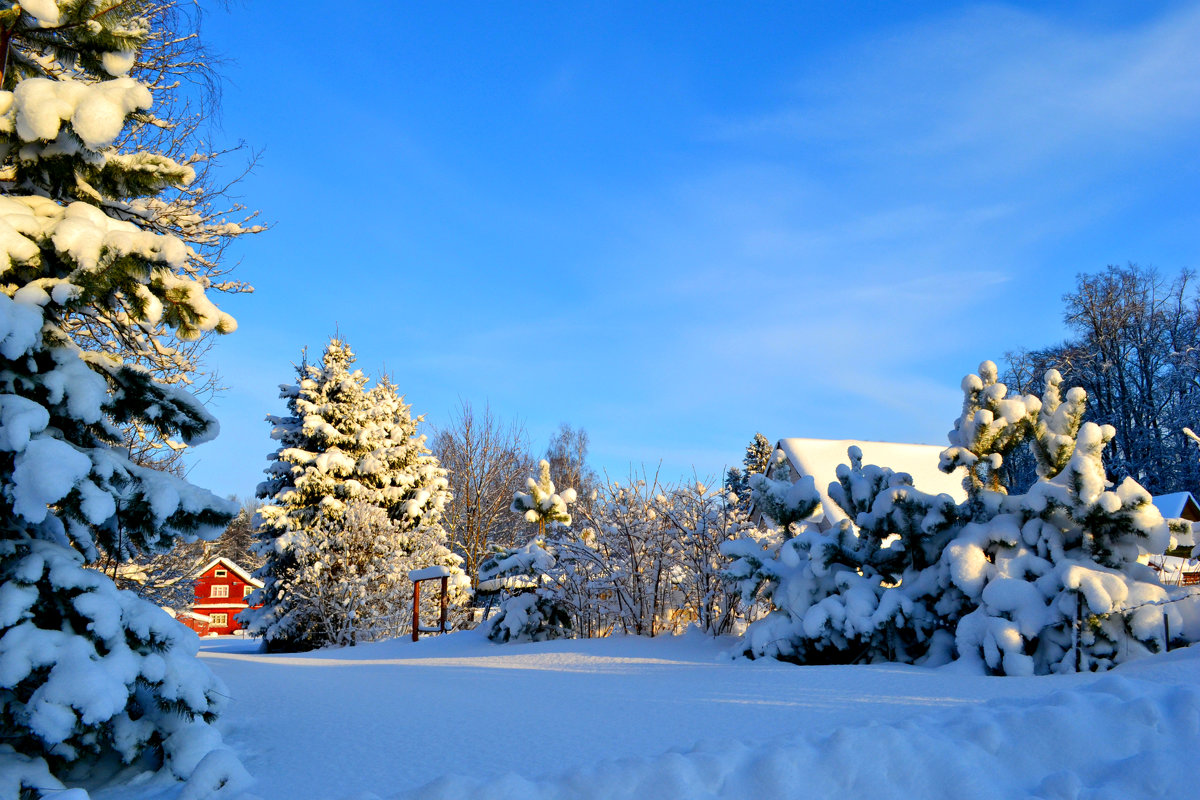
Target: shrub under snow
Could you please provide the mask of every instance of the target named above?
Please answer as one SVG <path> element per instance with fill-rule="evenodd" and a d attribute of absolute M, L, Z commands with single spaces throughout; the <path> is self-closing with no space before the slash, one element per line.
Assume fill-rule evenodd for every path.
<path fill-rule="evenodd" d="M 1129 478 L 1115 487 L 1107 481 L 1100 456 L 1114 434 L 1111 427 L 1081 422 L 1087 399 L 1080 388 L 1061 396 L 1058 372 L 1047 373 L 1044 396 L 1009 396 L 990 361 L 963 381 L 965 404 L 942 458 L 943 471 L 965 468 L 968 499 L 958 506 L 948 496 L 923 494 L 907 475 L 863 463 L 855 447 L 828 493 L 849 517 L 827 531 L 803 519 L 814 494 L 805 484 L 785 485 L 761 475 L 754 484 L 755 497 L 767 515 L 789 523 L 784 538 L 767 544 L 746 536 L 723 547 L 732 562 L 728 574 L 747 600 L 769 601 L 775 610 L 749 628 L 743 641 L 747 654 L 791 659 L 806 663 L 896 661 L 935 663 L 957 656 L 996 674 L 1028 674 L 1100 669 L 1165 648 L 1163 614 L 1178 631 L 1179 620 L 1154 572 L 1137 558 L 1169 548 L 1172 534 L 1145 490 Z M 1006 456 L 1020 446 L 1032 448 L 1040 477 L 1026 493 L 1008 496 L 1001 480 Z"/>

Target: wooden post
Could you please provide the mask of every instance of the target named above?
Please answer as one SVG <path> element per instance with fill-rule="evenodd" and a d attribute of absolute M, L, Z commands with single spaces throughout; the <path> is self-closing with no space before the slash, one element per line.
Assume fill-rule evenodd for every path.
<path fill-rule="evenodd" d="M 1077 610 L 1075 624 L 1075 643 L 1075 672 L 1078 673 L 1081 669 L 1081 634 L 1082 620 L 1083 600 L 1082 593 L 1077 590 Z"/>
<path fill-rule="evenodd" d="M 412 632 L 412 641 L 417 642 L 419 638 L 420 614 L 420 580 L 413 582 L 414 591 L 413 594 L 413 609 Z"/>
<path fill-rule="evenodd" d="M 441 581 L 440 611 L 439 626 L 440 632 L 444 633 L 446 630 L 448 603 L 448 576 L 442 576 Z"/>
<path fill-rule="evenodd" d="M 1170 645 L 1171 641 L 1170 636 L 1169 618 L 1166 610 L 1164 607 L 1163 615 L 1165 646 L 1165 651 L 1170 652 Z"/>

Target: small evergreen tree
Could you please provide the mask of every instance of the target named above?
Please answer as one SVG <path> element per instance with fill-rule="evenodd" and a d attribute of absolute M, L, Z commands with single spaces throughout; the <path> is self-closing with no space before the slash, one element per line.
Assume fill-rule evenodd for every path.
<path fill-rule="evenodd" d="M 490 617 L 482 628 L 486 636 L 496 643 L 542 641 L 571 637 L 572 629 L 569 612 L 558 596 L 553 586 L 545 586 L 545 580 L 557 565 L 557 558 L 544 547 L 542 541 L 535 539 L 520 548 L 497 548 L 482 564 L 480 570 L 480 583 L 494 582 L 500 585 L 507 594 L 495 616 Z"/>
<path fill-rule="evenodd" d="M 752 475 L 766 473 L 775 449 L 769 440 L 761 433 L 756 433 L 754 437 L 746 449 L 746 453 L 743 459 L 743 473 L 748 480 Z"/>
<path fill-rule="evenodd" d="M 1162 613 L 1178 617 L 1174 609 L 1157 605 L 1167 596 L 1152 568 L 1138 562 L 1139 554 L 1166 551 L 1172 533 L 1144 489 L 1129 477 L 1115 487 L 1106 478 L 1101 456 L 1115 429 L 1086 422 L 1086 393 L 1073 387 L 1062 401 L 1060 373 L 1050 369 L 1041 401 L 1029 395 L 1015 398 L 1005 422 L 987 410 L 965 406 L 943 461 L 973 465 L 968 503 L 979 509 L 944 551 L 944 583 L 964 593 L 967 611 L 955 628 L 959 656 L 980 660 L 988 671 L 998 674 L 1025 674 L 1107 669 L 1124 660 L 1164 649 Z M 1039 477 L 1025 494 L 1011 496 L 978 477 L 1000 473 L 1005 437 L 980 432 L 998 428 L 1027 430 Z M 980 390 L 1004 403 L 1005 386 L 995 382 L 995 365 L 985 361 L 978 377 L 971 376 L 963 383 L 969 397 Z"/>
<path fill-rule="evenodd" d="M 551 479 L 549 462 L 544 459 L 539 462 L 539 476 L 527 478 L 527 492 L 516 492 L 509 510 L 536 527 L 537 535 L 524 547 L 499 550 L 483 562 L 480 569 L 479 582 L 517 578 L 520 590 L 505 599 L 496 615 L 490 618 L 485 627 L 485 634 L 495 642 L 536 641 L 567 637 L 570 626 L 569 612 L 557 596 L 556 587 L 544 585 L 544 578 L 557 563 L 553 545 L 547 539 L 560 527 L 570 526 L 572 520 L 568 508 L 577 498 L 573 487 L 559 493 Z"/>
<path fill-rule="evenodd" d="M 756 475 L 765 474 L 773 457 L 775 450 L 768 439 L 761 433 L 756 433 L 746 449 L 741 468 L 731 467 L 726 471 L 725 488 L 736 495 L 742 509 L 749 511 L 752 500 L 751 479 Z"/>
<path fill-rule="evenodd" d="M 776 450 L 772 458 L 775 466 L 773 477 L 768 477 L 765 469 L 750 476 L 747 482 L 751 490 L 755 509 L 781 528 L 784 536 L 789 538 L 796 533 L 796 526 L 811 517 L 820 510 L 820 497 L 815 486 L 815 479 L 811 476 L 802 476 L 793 483 L 790 464 L 782 450 Z"/>
<path fill-rule="evenodd" d="M 946 496 L 930 496 L 916 490 L 909 475 L 864 463 L 858 447 L 848 450 L 850 466 L 841 465 L 827 492 L 849 517 L 826 531 L 811 521 L 821 499 L 809 475 L 793 484 L 785 460 L 769 479 L 761 475 L 755 482 L 755 502 L 771 520 L 786 525 L 778 537 L 745 537 L 725 545 L 723 551 L 734 560 L 727 577 L 741 588 L 744 602 L 769 602 L 774 610 L 748 628 L 744 640 L 748 653 L 808 663 L 836 663 L 884 660 L 914 660 L 924 655 L 943 616 L 932 608 L 941 595 L 921 577 L 938 558 L 949 522 L 955 520 L 953 500 Z M 895 586 L 903 586 L 905 594 L 887 592 Z"/>
<path fill-rule="evenodd" d="M 532 477 L 527 479 L 527 492 L 516 492 L 509 510 L 520 515 L 528 522 L 537 526 L 537 537 L 544 538 L 547 532 L 547 527 L 570 526 L 572 519 L 567 507 L 576 501 L 577 493 L 573 487 L 557 493 L 550 475 L 550 463 L 544 459 L 539 462 L 539 476 L 536 480 Z"/>
<path fill-rule="evenodd" d="M 745 509 L 749 509 L 750 499 L 750 494 L 746 477 L 739 467 L 731 467 L 726 470 L 723 486 L 726 492 L 732 493 L 740 506 Z"/>
<path fill-rule="evenodd" d="M 440 564 L 458 570 L 459 560 L 445 548 L 446 537 L 439 520 L 449 494 L 446 476 L 416 430 L 421 418 L 414 418 L 393 385 L 385 378 L 368 390 L 366 375 L 353 367 L 355 356 L 345 342 L 334 337 L 324 351 L 320 365 L 300 363 L 297 384 L 281 386 L 281 396 L 288 401 L 289 415 L 268 417 L 280 446 L 270 457 L 267 480 L 258 486 L 258 496 L 268 501 L 260 510 L 259 549 L 266 562 L 256 574 L 265 586 L 251 597 L 263 606 L 243 614 L 251 634 L 263 636 L 270 650 L 308 649 L 331 643 L 302 586 L 309 572 L 300 564 L 300 555 L 313 546 L 319 521 L 323 539 L 338 531 L 350 504 L 380 507 L 393 522 L 399 535 L 428 538 L 432 545 L 419 551 L 439 554 Z"/>

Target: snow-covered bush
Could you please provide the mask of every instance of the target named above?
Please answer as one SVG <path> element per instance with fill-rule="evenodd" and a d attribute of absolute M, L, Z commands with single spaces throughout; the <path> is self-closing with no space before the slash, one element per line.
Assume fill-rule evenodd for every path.
<path fill-rule="evenodd" d="M 731 492 L 710 491 L 704 482 L 694 482 L 667 489 L 658 496 L 660 513 L 674 530 L 673 571 L 678 591 L 671 596 L 675 606 L 666 615 L 676 632 L 684 624 L 694 624 L 709 635 L 718 636 L 731 633 L 740 609 L 739 592 L 725 578 L 726 561 L 720 549 L 725 543 L 756 530 L 747 515 L 742 498 Z"/>
<path fill-rule="evenodd" d="M 481 564 L 479 582 L 480 590 L 502 591 L 506 595 L 497 613 L 486 620 L 482 630 L 489 639 L 498 643 L 540 641 L 571 637 L 571 621 L 564 604 L 558 599 L 555 585 L 547 585 L 557 566 L 556 558 L 544 546 L 544 540 L 534 539 L 521 548 L 498 548 Z"/>
<path fill-rule="evenodd" d="M 692 623 L 714 636 L 729 631 L 737 615 L 737 594 L 724 580 L 720 545 L 752 527 L 733 493 L 711 491 L 701 481 L 677 487 L 660 487 L 656 481 L 633 480 L 627 485 L 611 483 L 596 493 L 582 523 L 573 528 L 557 527 L 527 546 L 498 552 L 485 562 L 480 574 L 481 588 L 506 586 L 521 591 L 501 608 L 501 621 L 489 620 L 489 632 L 495 638 L 511 639 L 509 605 L 511 601 L 530 637 L 567 634 L 561 619 L 569 620 L 569 635 L 585 637 L 602 636 L 617 632 L 651 636 L 665 632 L 679 632 Z M 549 624 L 554 632 L 543 635 L 536 626 Z M 529 593 L 537 594 L 538 606 L 530 606 Z"/>
<path fill-rule="evenodd" d="M 304 610 L 323 646 L 346 646 L 411 633 L 411 603 L 414 591 L 407 573 L 428 566 L 444 566 L 451 570 L 448 586 L 451 606 L 456 609 L 462 605 L 467 580 L 459 568 L 462 560 L 422 529 L 406 532 L 390 519 L 383 509 L 352 500 L 341 514 L 321 514 L 308 529 L 287 534 L 288 546 L 295 559 L 296 568 L 280 579 L 280 588 L 291 596 L 293 607 Z M 435 610 L 438 599 L 428 595 L 422 600 L 425 613 Z"/>
<path fill-rule="evenodd" d="M 122 427 L 132 425 L 183 447 L 216 436 L 217 422 L 186 389 L 159 384 L 145 368 L 117 357 L 149 342 L 168 351 L 173 343 L 236 326 L 206 295 L 209 284 L 181 239 L 160 233 L 138 213 L 162 193 L 188 184 L 193 170 L 157 153 L 120 153 L 114 145 L 134 118 L 146 119 L 153 100 L 148 88 L 126 74 L 148 30 L 143 5 L 46 1 L 4 9 L 5 45 L 49 35 L 35 70 L 26 62 L 29 52 L 6 51 L 6 91 L 0 91 L 0 156 L 6 178 L 0 186 L 0 556 L 0 774 L 34 796 L 104 777 L 124 763 L 166 768 L 181 779 L 202 772 L 219 782 L 244 777 L 210 724 L 222 706 L 222 686 L 194 656 L 195 639 L 164 612 L 113 585 L 105 575 L 84 565 L 103 557 L 112 563 L 168 550 L 176 542 L 218 536 L 237 508 L 178 477 L 132 463 L 122 445 Z M 84 328 L 129 346 L 93 350 Z"/>
<path fill-rule="evenodd" d="M 941 458 L 943 471 L 965 468 L 968 499 L 958 506 L 947 496 L 921 493 L 908 476 L 863 463 L 855 447 L 827 493 L 849 517 L 827 531 L 812 523 L 794 524 L 804 504 L 786 502 L 790 491 L 764 477 L 757 482 L 755 498 L 764 510 L 790 520 L 791 537 L 767 544 L 746 536 L 723 547 L 732 561 L 728 574 L 747 600 L 768 600 L 775 610 L 749 627 L 743 644 L 748 655 L 786 658 L 808 663 L 871 661 L 939 661 L 956 654 L 998 675 L 1105 669 L 1127 659 L 1164 649 L 1162 618 L 1166 595 L 1150 568 L 1137 562 L 1140 554 L 1164 551 L 1171 534 L 1146 492 L 1131 479 L 1114 488 L 1105 477 L 1100 455 L 1113 429 L 1081 422 L 1087 398 L 1079 388 L 1060 396 L 1060 375 L 1048 372 L 1044 395 L 1008 397 L 990 361 L 979 372 L 964 379 L 964 407 Z M 1007 496 L 1002 478 L 1006 456 L 1022 446 L 1032 448 L 1040 478 L 1024 495 Z M 810 490 L 798 483 L 791 491 L 806 496 Z"/>
<path fill-rule="evenodd" d="M 611 483 L 604 487 L 588 516 L 585 538 L 605 566 L 592 594 L 609 598 L 614 614 L 611 627 L 620 632 L 641 635 L 655 635 L 667 624 L 672 594 L 678 594 L 674 561 L 674 543 L 679 533 L 661 513 L 657 480 L 633 479 L 626 484 Z"/>
<path fill-rule="evenodd" d="M 353 367 L 354 355 L 345 343 L 335 338 L 326 346 L 320 366 L 303 362 L 298 368 L 299 382 L 281 386 L 281 397 L 286 398 L 290 415 L 267 417 L 281 446 L 270 456 L 269 479 L 258 486 L 258 496 L 269 501 L 259 509 L 259 550 L 266 563 L 255 573 L 265 584 L 249 600 L 263 607 L 241 613 L 250 634 L 262 636 L 270 650 L 300 650 L 342 642 L 341 636 L 333 640 L 312 601 L 319 587 L 314 582 L 328 552 L 337 551 L 344 567 L 362 557 L 351 551 L 367 545 L 370 535 L 355 530 L 363 520 L 347 525 L 348 508 L 356 504 L 380 508 L 393 524 L 372 534 L 384 540 L 370 546 L 372 553 L 391 548 L 396 562 L 380 569 L 389 574 L 393 568 L 407 570 L 440 565 L 461 576 L 460 560 L 448 550 L 440 516 L 448 495 L 446 475 L 416 430 L 421 417 L 414 418 L 393 385 L 385 379 L 368 389 L 366 375 Z M 456 609 L 465 597 L 456 578 L 451 600 Z M 336 541 L 343 532 L 357 544 Z M 380 590 L 399 603 L 391 588 Z M 322 586 L 332 575 L 321 574 Z"/>

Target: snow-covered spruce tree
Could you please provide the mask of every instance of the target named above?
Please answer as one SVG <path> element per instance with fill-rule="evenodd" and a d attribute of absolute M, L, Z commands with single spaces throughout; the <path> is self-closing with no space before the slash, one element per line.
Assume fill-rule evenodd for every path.
<path fill-rule="evenodd" d="M 49 81 L 67 86 L 109 84 L 108 102 L 112 102 L 118 80 L 134 80 L 154 95 L 154 108 L 135 108 L 102 159 L 75 157 L 69 133 L 55 141 L 29 142 L 0 154 L 0 180 L 16 191 L 49 195 L 64 204 L 80 200 L 144 231 L 170 235 L 190 248 L 185 273 L 209 293 L 250 291 L 248 286 L 230 279 L 222 254 L 235 238 L 262 230 L 237 203 L 226 204 L 228 188 L 218 185 L 214 168 L 220 155 L 212 152 L 204 122 L 218 105 L 217 79 L 200 36 L 200 7 L 166 0 L 39 0 L 33 3 L 0 2 L 0 66 L 4 89 L 39 94 Z M 65 314 L 59 324 L 82 350 L 108 354 L 144 368 L 159 382 L 186 386 L 201 397 L 219 389 L 215 374 L 202 363 L 215 331 L 199 330 L 182 340 L 170 335 L 170 320 L 143 319 L 134 327 L 109 307 L 92 307 Z M 134 418 L 121 424 L 124 440 L 135 462 L 182 470 L 180 444 Z M 73 110 L 74 136 L 109 136 L 102 124 L 112 116 L 96 113 L 98 95 Z M 42 116 L 43 124 L 58 118 L 52 113 Z"/>
<path fill-rule="evenodd" d="M 544 459 L 539 462 L 539 476 L 527 478 L 527 492 L 515 492 L 510 509 L 536 528 L 537 533 L 525 547 L 499 550 L 482 563 L 479 578 L 480 582 L 518 578 L 519 589 L 504 600 L 498 612 L 487 621 L 483 631 L 493 642 L 536 641 L 569 636 L 570 622 L 568 611 L 557 596 L 557 588 L 552 580 L 547 584 L 547 574 L 557 565 L 553 544 L 548 541 L 559 527 L 570 526 L 572 519 L 568 509 L 576 499 L 575 488 L 568 488 L 559 494 L 551 478 L 549 462 Z"/>
<path fill-rule="evenodd" d="M 766 473 L 774 454 L 774 448 L 766 437 L 757 432 L 746 449 L 741 468 L 733 467 L 727 470 L 724 486 L 726 490 L 734 493 L 738 497 L 739 503 L 743 509 L 749 510 L 752 498 L 752 493 L 749 481 L 755 475 Z"/>
<path fill-rule="evenodd" d="M 123 75 L 144 34 L 137 3 L 40 2 L 2 5 L 0 27 L 6 37 L 63 29 L 85 5 L 95 12 L 87 51 L 76 52 L 80 69 L 55 68 L 56 50 L 43 53 L 51 77 L 30 77 L 20 69 L 8 71 L 0 98 L 0 403 L 0 796 L 37 795 L 108 776 L 123 763 L 137 763 L 217 785 L 244 775 L 210 724 L 222 707 L 222 686 L 195 657 L 196 638 L 159 610 L 115 586 L 101 572 L 84 567 L 103 553 L 119 559 L 169 549 L 175 541 L 217 536 L 236 510 L 232 505 L 169 474 L 140 467 L 125 457 L 120 426 L 134 424 L 188 445 L 216 436 L 217 423 L 190 393 L 158 383 L 143 367 L 82 347 L 75 339 L 80 319 L 98 320 L 117 336 L 153 336 L 165 346 L 210 332 L 232 332 L 235 323 L 206 297 L 207 281 L 192 268 L 192 251 L 180 239 L 146 230 L 117 211 L 190 179 L 190 168 L 153 153 L 120 153 L 113 146 L 133 116 L 149 109 L 153 100 L 145 86 Z"/>
<path fill-rule="evenodd" d="M 366 375 L 353 367 L 355 356 L 344 342 L 334 337 L 324 351 L 320 365 L 300 363 L 297 384 L 281 386 L 281 396 L 287 400 L 289 415 L 267 417 L 281 446 L 270 457 L 267 480 L 258 486 L 258 496 L 268 501 L 259 511 L 260 552 L 266 561 L 256 574 L 265 585 L 252 596 L 252 603 L 262 603 L 262 608 L 244 613 L 250 633 L 263 637 L 269 650 L 309 649 L 330 644 L 301 587 L 304 574 L 297 558 L 308 534 L 319 521 L 326 532 L 334 530 L 351 502 L 381 507 L 402 535 L 409 537 L 411 552 L 429 554 L 430 563 L 413 563 L 412 568 L 440 565 L 460 574 L 460 560 L 445 547 L 446 536 L 439 521 L 449 493 L 446 475 L 416 430 L 421 417 L 414 418 L 393 384 L 385 379 L 368 389 Z M 460 580 L 455 580 L 454 606 L 462 603 Z"/>
<path fill-rule="evenodd" d="M 1157 605 L 1168 598 L 1152 569 L 1138 562 L 1139 554 L 1164 552 L 1170 545 L 1171 532 L 1142 487 L 1128 478 L 1115 488 L 1105 477 L 1101 453 L 1115 433 L 1112 427 L 1083 422 L 1087 397 L 1081 388 L 1071 388 L 1063 402 L 1058 371 L 1047 372 L 1042 400 L 1027 395 L 1015 400 L 1029 411 L 1022 424 L 1014 412 L 1003 426 L 1027 429 L 1038 465 L 1038 479 L 1026 494 L 1009 496 L 991 487 L 987 479 L 1004 465 L 987 443 L 1000 418 L 984 409 L 974 409 L 971 398 L 982 393 L 1001 401 L 1006 391 L 995 379 L 995 365 L 985 361 L 978 375 L 964 380 L 968 402 L 954 430 L 943 462 L 967 464 L 974 474 L 967 480 L 973 515 L 944 553 L 945 584 L 962 592 L 974 608 L 957 623 L 956 638 L 960 657 L 980 661 L 990 673 L 1020 675 L 1106 669 L 1126 660 L 1164 649 L 1163 613 L 1177 617 L 1173 607 Z"/>
<path fill-rule="evenodd" d="M 791 483 L 785 460 L 774 471 L 772 478 L 761 477 L 755 481 L 755 505 L 775 521 L 790 521 L 780 538 L 746 536 L 722 546 L 723 553 L 734 559 L 727 577 L 740 587 L 744 601 L 768 601 L 774 610 L 749 626 L 743 642 L 748 655 L 775 657 L 805 663 L 845 663 L 863 661 L 915 660 L 926 655 L 936 631 L 944 624 L 937 587 L 927 579 L 957 519 L 952 498 L 918 492 L 907 474 L 863 463 L 860 449 L 852 446 L 847 453 L 851 464 L 838 467 L 838 481 L 829 485 L 828 495 L 848 517 L 825 531 L 810 521 L 820 502 L 811 478 Z"/>

